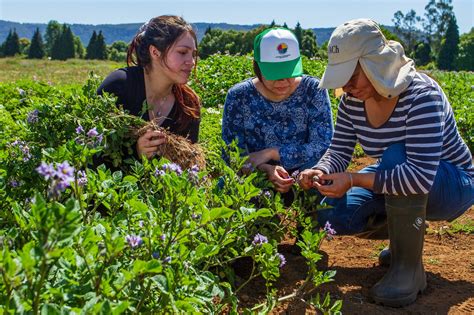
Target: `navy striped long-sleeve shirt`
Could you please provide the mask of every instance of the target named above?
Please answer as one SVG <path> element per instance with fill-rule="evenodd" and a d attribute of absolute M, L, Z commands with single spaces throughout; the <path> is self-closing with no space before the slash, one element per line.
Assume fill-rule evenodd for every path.
<path fill-rule="evenodd" d="M 373 157 L 380 158 L 387 147 L 395 143 L 405 143 L 407 158 L 405 163 L 398 165 L 394 169 L 376 171 L 373 189 L 375 193 L 398 195 L 425 194 L 429 192 L 434 180 L 440 159 L 452 164 L 474 176 L 474 170 L 471 153 L 457 130 L 456 124 L 451 106 L 444 93 L 436 82 L 424 74 L 418 72 L 409 87 L 400 94 L 399 99 L 391 116 L 384 124 L 376 128 L 371 126 L 366 117 L 364 103 L 360 100 L 344 95 L 340 101 L 336 123 L 335 133 L 329 149 L 320 161 L 314 168 L 320 169 L 327 173 L 344 172 L 350 162 L 355 145 L 358 140 L 366 155 Z"/>

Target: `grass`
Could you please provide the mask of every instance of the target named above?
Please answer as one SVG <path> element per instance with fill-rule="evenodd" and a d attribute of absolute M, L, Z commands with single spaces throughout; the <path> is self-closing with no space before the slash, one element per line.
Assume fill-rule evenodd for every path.
<path fill-rule="evenodd" d="M 104 77 L 115 69 L 126 66 L 123 64 L 111 61 L 72 59 L 65 61 L 50 60 L 46 59 L 38 60 L 33 60 L 16 57 L 14 58 L 0 58 L 0 82 L 14 82 L 23 79 L 33 79 L 51 83 L 55 85 L 67 85 L 76 84 L 81 85 L 86 82 L 89 72 L 92 71 L 99 76 Z"/>
<path fill-rule="evenodd" d="M 435 265 L 439 265 L 440 263 L 440 261 L 438 259 L 434 258 L 430 258 L 426 261 L 428 264 Z"/>
<path fill-rule="evenodd" d="M 377 243 L 373 246 L 373 250 L 375 250 L 371 253 L 371 257 L 377 261 L 380 254 L 380 252 L 386 248 L 389 245 L 387 241 L 383 241 L 379 243 Z"/>
<path fill-rule="evenodd" d="M 454 233 L 459 233 L 474 234 L 474 220 L 467 218 L 463 217 L 459 217 L 461 218 L 457 219 L 451 223 L 450 230 Z"/>
<path fill-rule="evenodd" d="M 429 234 L 435 234 L 440 238 L 446 235 L 452 236 L 457 233 L 474 234 L 474 221 L 473 219 L 462 216 L 452 222 L 437 228 L 429 228 L 428 231 Z"/>

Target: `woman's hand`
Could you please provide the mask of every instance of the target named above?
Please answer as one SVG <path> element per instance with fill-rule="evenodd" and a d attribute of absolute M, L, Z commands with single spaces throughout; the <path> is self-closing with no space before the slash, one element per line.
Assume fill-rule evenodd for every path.
<path fill-rule="evenodd" d="M 265 172 L 270 182 L 272 182 L 276 190 L 281 193 L 285 193 L 289 191 L 294 182 L 294 180 L 290 177 L 288 173 L 282 166 L 278 166 L 266 164 L 259 165 L 259 169 Z"/>
<path fill-rule="evenodd" d="M 325 184 L 325 182 L 321 180 L 321 176 L 325 174 L 321 170 L 315 169 L 306 169 L 299 174 L 298 178 L 298 182 L 301 188 L 305 190 L 315 187 L 315 180 L 321 183 L 321 184 Z"/>
<path fill-rule="evenodd" d="M 339 198 L 343 196 L 353 185 L 352 173 L 347 172 L 343 172 L 343 173 L 323 174 L 320 177 L 319 175 L 320 181 L 315 181 L 313 185 L 317 188 L 320 193 L 331 198 Z M 330 184 L 323 184 L 330 182 Z"/>
<path fill-rule="evenodd" d="M 166 140 L 165 136 L 162 132 L 153 130 L 149 130 L 139 138 L 136 145 L 137 152 L 139 156 L 145 155 L 149 159 L 156 155 L 157 150 L 159 145 L 165 144 Z"/>
<path fill-rule="evenodd" d="M 248 156 L 248 162 L 252 164 L 254 168 L 256 168 L 262 164 L 269 162 L 270 160 L 279 161 L 280 158 L 278 148 L 268 148 L 259 151 L 250 153 Z"/>

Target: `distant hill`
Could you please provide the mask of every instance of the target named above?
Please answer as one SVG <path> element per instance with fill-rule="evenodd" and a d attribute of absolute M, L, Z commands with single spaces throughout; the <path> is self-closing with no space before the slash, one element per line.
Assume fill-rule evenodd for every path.
<path fill-rule="evenodd" d="M 83 24 L 69 24 L 74 34 L 80 37 L 85 47 L 88 43 L 93 31 L 102 31 L 105 37 L 106 43 L 110 44 L 118 40 L 129 42 L 142 24 L 134 23 L 130 24 L 101 24 L 97 25 Z M 15 28 L 20 38 L 23 37 L 31 39 L 36 28 L 38 27 L 44 38 L 44 34 L 47 24 L 33 23 L 22 23 L 0 20 L 0 43 L 4 41 L 8 34 L 9 30 Z M 248 31 L 259 26 L 258 24 L 252 25 L 244 25 L 221 23 L 207 23 L 200 22 L 196 23 L 192 23 L 197 32 L 198 41 L 200 41 L 204 35 L 205 30 L 209 27 L 227 30 Z M 316 35 L 318 46 L 328 40 L 334 28 L 313 28 Z"/>

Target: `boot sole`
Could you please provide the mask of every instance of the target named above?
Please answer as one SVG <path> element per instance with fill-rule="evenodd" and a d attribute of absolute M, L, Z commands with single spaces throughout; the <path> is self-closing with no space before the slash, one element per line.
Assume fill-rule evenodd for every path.
<path fill-rule="evenodd" d="M 372 297 L 374 300 L 376 304 L 378 304 L 395 308 L 398 308 L 406 306 L 411 304 L 415 302 L 417 298 L 418 294 L 423 294 L 427 287 L 427 283 L 425 282 L 422 288 L 411 294 L 402 298 L 393 299 L 379 298 L 374 296 Z"/>

